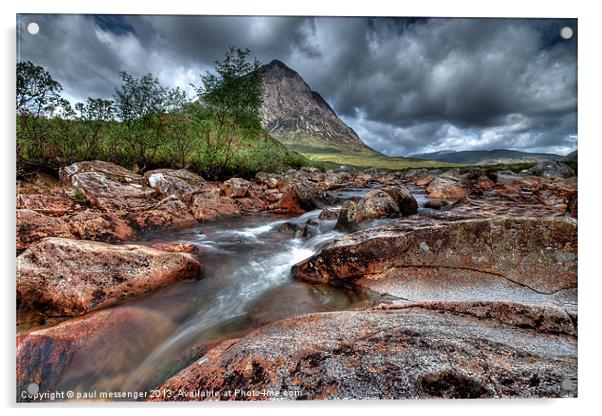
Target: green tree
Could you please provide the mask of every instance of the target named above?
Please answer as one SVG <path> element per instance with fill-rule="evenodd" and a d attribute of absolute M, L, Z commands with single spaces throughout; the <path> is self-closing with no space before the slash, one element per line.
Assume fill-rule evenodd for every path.
<path fill-rule="evenodd" d="M 19 114 L 27 113 L 37 116 L 43 115 L 53 108 L 48 106 L 56 104 L 62 90 L 62 86 L 56 81 L 52 77 L 43 67 L 36 65 L 29 61 L 17 62 L 16 108 Z"/>
<path fill-rule="evenodd" d="M 262 102 L 260 63 L 256 58 L 252 63 L 248 60 L 250 51 L 230 47 L 222 61 L 216 61 L 215 73 L 210 72 L 202 76 L 202 85 L 197 88 L 197 94 L 202 103 L 211 110 L 214 122 L 213 131 L 206 134 L 204 151 L 206 156 L 213 164 L 212 168 L 216 176 L 221 176 L 233 157 L 237 142 L 256 136 L 261 129 L 259 112 Z"/>
<path fill-rule="evenodd" d="M 83 149 L 81 153 L 83 159 L 95 159 L 100 158 L 102 143 L 106 130 L 110 128 L 112 122 L 115 116 L 115 109 L 113 101 L 100 98 L 88 98 L 86 103 L 79 102 L 75 105 L 75 109 L 79 114 L 78 120 L 80 121 L 79 132 L 79 144 Z"/>
<path fill-rule="evenodd" d="M 29 61 L 17 62 L 16 91 L 17 131 L 17 159 L 20 165 L 26 160 L 36 165 L 43 165 L 50 158 L 53 146 L 52 140 L 51 127 L 46 118 L 51 117 L 56 109 L 65 104 L 60 95 L 62 88 L 43 67 L 36 65 Z"/>
<path fill-rule="evenodd" d="M 145 170 L 148 158 L 153 158 L 163 141 L 162 133 L 164 134 L 167 91 L 152 74 L 147 74 L 138 79 L 125 72 L 120 72 L 122 83 L 115 93 L 116 114 L 124 126 L 124 140 L 134 156 L 132 161 L 135 165 L 135 170 Z"/>

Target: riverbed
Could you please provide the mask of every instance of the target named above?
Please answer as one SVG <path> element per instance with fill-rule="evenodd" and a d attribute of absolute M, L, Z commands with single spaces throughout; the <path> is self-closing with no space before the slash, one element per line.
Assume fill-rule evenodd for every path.
<path fill-rule="evenodd" d="M 295 217 L 276 215 L 266 213 L 229 219 L 211 223 L 201 223 L 193 227 L 179 230 L 148 232 L 132 243 L 147 245 L 158 243 L 189 243 L 195 246 L 203 271 L 202 279 L 183 281 L 143 297 L 108 308 L 127 313 L 136 312 L 137 319 L 128 319 L 125 332 L 121 329 L 90 348 L 76 352 L 68 367 L 60 376 L 60 380 L 46 381 L 46 385 L 58 390 L 82 392 L 91 391 L 146 391 L 161 384 L 164 380 L 191 364 L 209 348 L 226 339 L 241 337 L 254 329 L 271 322 L 308 313 L 337 311 L 355 308 L 365 308 L 383 300 L 369 293 L 360 293 L 327 285 L 314 285 L 293 280 L 290 273 L 292 266 L 314 254 L 325 244 L 345 234 L 335 230 L 336 220 L 318 220 L 321 210 L 317 209 Z M 345 187 L 338 191 L 329 209 L 339 211 L 342 200 L 361 199 L 372 187 L 364 188 Z M 362 224 L 362 229 L 385 223 L 391 219 L 382 219 Z M 424 199 L 424 195 L 417 190 L 412 192 L 420 204 Z M 149 319 L 138 319 L 140 310 Z"/>

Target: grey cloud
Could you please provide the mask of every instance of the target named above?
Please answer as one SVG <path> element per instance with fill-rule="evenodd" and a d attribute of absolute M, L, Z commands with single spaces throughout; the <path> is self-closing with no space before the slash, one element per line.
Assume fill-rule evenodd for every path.
<path fill-rule="evenodd" d="M 254 56 L 264 62 L 280 59 L 299 72 L 312 88 L 320 93 L 369 145 L 388 154 L 400 155 L 449 148 L 466 150 L 502 147 L 538 151 L 568 151 L 576 146 L 576 38 L 566 41 L 559 39 L 559 29 L 567 24 L 577 30 L 575 20 L 344 18 L 183 16 L 106 16 L 100 19 L 84 15 L 21 16 L 24 22 L 33 19 L 41 25 L 40 35 L 32 36 L 21 30 L 18 34 L 21 60 L 29 59 L 44 66 L 61 82 L 70 97 L 111 96 L 118 82 L 118 71 L 123 70 L 139 75 L 152 71 L 164 84 L 184 86 L 199 81 L 199 75 L 210 68 L 229 45 L 251 49 Z"/>

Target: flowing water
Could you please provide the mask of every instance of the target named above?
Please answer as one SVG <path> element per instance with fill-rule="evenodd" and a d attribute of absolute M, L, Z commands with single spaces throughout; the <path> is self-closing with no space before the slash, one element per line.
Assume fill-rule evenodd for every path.
<path fill-rule="evenodd" d="M 239 337 L 253 329 L 270 322 L 307 313 L 332 311 L 364 306 L 372 301 L 368 295 L 323 285 L 313 285 L 293 280 L 290 273 L 291 266 L 311 256 L 324 244 L 344 235 L 334 229 L 335 221 L 318 221 L 319 209 L 296 217 L 287 217 L 262 214 L 217 222 L 177 231 L 164 231 L 146 234 L 137 244 L 149 244 L 160 242 L 185 242 L 197 245 L 203 269 L 204 278 L 194 281 L 183 281 L 139 299 L 126 302 L 112 308 L 128 315 L 126 327 L 111 333 L 101 341 L 91 341 L 75 355 L 70 365 L 53 384 L 56 389 L 82 391 L 142 391 L 156 386 L 170 376 L 193 362 L 208 348 L 221 340 Z M 342 200 L 361 197 L 371 189 L 347 189 L 338 192 L 335 204 L 339 204 Z M 293 230 L 297 225 L 310 224 L 308 236 L 302 237 Z"/>

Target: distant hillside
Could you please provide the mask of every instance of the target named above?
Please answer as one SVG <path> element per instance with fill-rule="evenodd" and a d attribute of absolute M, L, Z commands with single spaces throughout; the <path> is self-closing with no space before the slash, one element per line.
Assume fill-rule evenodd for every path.
<path fill-rule="evenodd" d="M 367 155 L 381 155 L 367 146 L 359 137 L 356 132 L 344 123 L 318 92 L 312 90 L 297 72 L 293 70 L 280 61 L 274 60 L 261 68 L 263 75 L 263 104 L 260 112 L 264 129 L 269 132 L 272 136 L 292 148 L 342 149 L 351 153 L 360 152 Z"/>
<path fill-rule="evenodd" d="M 565 161 L 577 162 L 578 158 L 578 151 L 576 150 L 563 157 Z"/>
<path fill-rule="evenodd" d="M 539 153 L 530 153 L 504 149 L 497 149 L 488 151 L 458 151 L 448 150 L 430 153 L 415 154 L 409 157 L 418 159 L 460 164 L 490 164 L 515 163 L 538 162 L 544 160 L 561 160 L 566 157 L 555 154 Z"/>

